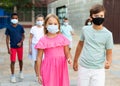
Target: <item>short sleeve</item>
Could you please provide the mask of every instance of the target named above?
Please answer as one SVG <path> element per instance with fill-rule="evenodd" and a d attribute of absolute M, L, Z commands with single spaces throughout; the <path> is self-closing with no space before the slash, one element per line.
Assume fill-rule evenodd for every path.
<path fill-rule="evenodd" d="M 33 26 L 30 30 L 30 33 L 34 34 L 33 33 Z"/>
<path fill-rule="evenodd" d="M 113 37 L 111 32 L 106 42 L 106 49 L 112 49 L 113 47 Z"/>
<path fill-rule="evenodd" d="M 43 38 L 41 38 L 37 44 L 35 46 L 36 49 L 45 49 L 46 48 Z"/>
<path fill-rule="evenodd" d="M 32 26 L 31 30 L 30 31 L 31 34 L 35 34 L 35 32 L 36 26 Z"/>
<path fill-rule="evenodd" d="M 55 47 L 60 46 L 65 46 L 70 44 L 70 42 L 66 37 L 61 34 L 59 35 L 58 36 L 58 37 L 52 39 L 45 37 L 47 36 L 42 37 L 39 41 L 35 46 L 36 49 L 43 49 Z"/>
<path fill-rule="evenodd" d="M 72 31 L 74 31 L 71 25 L 70 27 L 70 31 L 74 32 Z"/>
<path fill-rule="evenodd" d="M 6 28 L 5 35 L 9 35 L 9 31 L 8 28 Z"/>
<path fill-rule="evenodd" d="M 85 37 L 84 36 L 84 28 L 82 28 L 80 32 L 80 41 L 84 41 Z"/>
<path fill-rule="evenodd" d="M 25 33 L 23 26 L 21 26 L 21 32 L 24 33 Z"/>
<path fill-rule="evenodd" d="M 70 42 L 65 36 L 61 34 L 63 37 L 60 38 L 62 38 L 60 44 L 64 46 L 71 44 L 70 43 Z M 62 41 L 62 39 L 63 39 L 63 40 Z"/>

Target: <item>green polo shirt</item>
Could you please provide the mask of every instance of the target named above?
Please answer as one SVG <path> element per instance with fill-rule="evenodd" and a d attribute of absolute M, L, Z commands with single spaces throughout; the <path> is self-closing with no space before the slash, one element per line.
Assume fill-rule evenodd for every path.
<path fill-rule="evenodd" d="M 82 50 L 79 61 L 81 66 L 92 69 L 97 69 L 102 68 L 104 67 L 104 63 L 106 58 L 106 50 L 108 49 L 112 49 L 113 47 L 113 37 L 111 32 L 104 27 L 100 30 L 96 30 L 92 27 L 94 26 L 84 26 L 81 31 L 80 36 L 80 41 L 84 41 L 83 49 Z"/>
<path fill-rule="evenodd" d="M 64 36 L 68 38 L 68 40 L 72 41 L 72 36 L 71 32 L 73 32 L 73 28 L 69 25 L 62 25 L 61 28 L 61 30 L 60 30 Z"/>

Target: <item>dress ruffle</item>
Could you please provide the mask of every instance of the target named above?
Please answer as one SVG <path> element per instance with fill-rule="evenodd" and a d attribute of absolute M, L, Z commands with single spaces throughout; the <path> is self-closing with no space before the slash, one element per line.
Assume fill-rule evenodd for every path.
<path fill-rule="evenodd" d="M 46 36 L 42 37 L 36 45 L 35 48 L 40 49 L 53 48 L 51 47 L 64 46 L 69 45 L 70 41 L 64 36 L 62 34 L 58 34 L 57 36 L 53 38 L 49 38 Z"/>

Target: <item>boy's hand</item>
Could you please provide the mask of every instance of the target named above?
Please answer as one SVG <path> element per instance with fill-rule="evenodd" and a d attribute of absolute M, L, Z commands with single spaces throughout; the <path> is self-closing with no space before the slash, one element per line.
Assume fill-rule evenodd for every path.
<path fill-rule="evenodd" d="M 23 46 L 22 45 L 22 43 L 20 42 L 16 45 L 19 47 Z"/>
<path fill-rule="evenodd" d="M 79 63 L 75 62 L 74 61 L 73 66 L 74 71 L 78 71 L 78 64 Z"/>
<path fill-rule="evenodd" d="M 8 49 L 8 54 L 10 54 L 10 49 Z"/>
<path fill-rule="evenodd" d="M 111 64 L 109 61 L 106 61 L 105 64 L 105 69 L 109 69 Z"/>

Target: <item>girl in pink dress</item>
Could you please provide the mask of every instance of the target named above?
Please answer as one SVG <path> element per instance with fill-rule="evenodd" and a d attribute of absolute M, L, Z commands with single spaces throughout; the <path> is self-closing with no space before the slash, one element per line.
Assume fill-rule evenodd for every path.
<path fill-rule="evenodd" d="M 66 37 L 65 37 L 59 32 L 60 30 L 60 25 L 59 20 L 57 16 L 53 14 L 50 14 L 46 17 L 44 25 L 45 31 L 45 36 L 41 38 L 37 44 L 36 44 L 35 48 L 39 49 L 38 50 L 37 62 L 38 68 L 38 79 L 39 83 L 40 83 L 44 86 L 70 86 L 69 81 L 69 77 L 68 72 L 67 61 L 70 65 L 72 63 L 71 56 L 71 54 L 70 54 L 68 46 L 70 42 L 69 41 Z M 42 61 L 42 56 L 44 52 L 44 58 Z"/>

